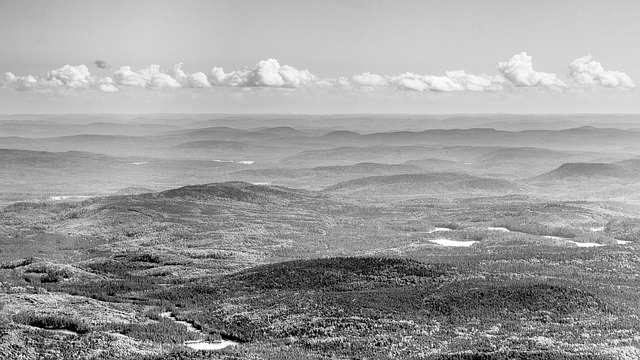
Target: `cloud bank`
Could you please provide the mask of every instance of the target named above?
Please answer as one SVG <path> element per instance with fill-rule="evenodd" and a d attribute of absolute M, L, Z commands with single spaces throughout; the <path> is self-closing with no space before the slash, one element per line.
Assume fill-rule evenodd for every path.
<path fill-rule="evenodd" d="M 207 89 L 215 87 L 254 88 L 281 88 L 336 89 L 340 91 L 374 91 L 378 89 L 419 92 L 492 92 L 515 91 L 521 88 L 552 89 L 558 91 L 566 91 L 592 89 L 620 89 L 627 90 L 635 88 L 635 82 L 624 72 L 607 70 L 589 55 L 576 59 L 569 64 L 565 81 L 556 74 L 534 70 L 532 57 L 523 52 L 497 64 L 497 74 L 470 74 L 463 70 L 448 71 L 441 75 L 423 75 L 407 72 L 397 75 L 384 75 L 366 72 L 349 77 L 321 78 L 308 71 L 288 65 L 282 65 L 275 59 L 262 60 L 252 67 L 226 72 L 223 68 L 215 67 L 205 72 L 185 73 L 182 62 L 165 70 L 155 63 L 137 71 L 128 66 L 120 66 L 110 77 L 98 78 L 92 75 L 86 65 L 67 65 L 48 72 L 43 78 L 32 75 L 17 76 L 8 71 L 0 80 L 0 86 L 21 91 L 77 90 L 92 89 L 107 93 L 120 92 L 123 88 L 136 87 L 154 90 L 187 88 L 194 89 Z M 110 67 L 102 60 L 96 60 L 93 64 L 102 69 Z"/>
<path fill-rule="evenodd" d="M 440 92 L 465 91 L 472 91 L 476 92 L 489 91 L 498 91 L 503 90 L 505 80 L 499 76 L 489 76 L 484 74 L 478 75 L 468 74 L 462 70 L 446 71 L 444 76 L 439 76 L 429 75 L 423 76 L 411 73 L 406 73 L 391 78 L 394 85 L 401 90 L 408 90 L 423 91 L 428 90 Z"/>

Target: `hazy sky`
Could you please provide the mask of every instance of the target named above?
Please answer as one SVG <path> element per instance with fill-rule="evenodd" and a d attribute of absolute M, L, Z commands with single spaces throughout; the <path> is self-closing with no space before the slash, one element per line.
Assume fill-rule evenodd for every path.
<path fill-rule="evenodd" d="M 26 1 L 0 0 L 0 113 L 81 112 L 391 112 L 456 113 L 477 112 L 640 112 L 640 95 L 635 83 L 640 81 L 640 0 L 597 1 L 591 0 L 418 0 L 317 0 L 89 1 Z"/>

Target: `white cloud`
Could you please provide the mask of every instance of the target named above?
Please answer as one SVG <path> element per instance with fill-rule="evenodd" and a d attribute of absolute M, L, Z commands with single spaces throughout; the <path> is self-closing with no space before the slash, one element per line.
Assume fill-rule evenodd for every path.
<path fill-rule="evenodd" d="M 32 75 L 22 76 L 16 76 L 10 72 L 4 74 L 3 82 L 5 86 L 21 91 L 32 90 L 44 91 L 55 88 L 80 89 L 95 87 L 104 92 L 115 92 L 119 91 L 112 79 L 108 77 L 98 80 L 90 74 L 87 66 L 83 65 L 71 66 L 73 65 L 66 65 L 60 68 L 48 71 L 46 77 L 39 79 Z"/>
<path fill-rule="evenodd" d="M 178 81 L 169 75 L 164 73 L 156 73 L 151 76 L 150 87 L 155 89 L 170 88 L 178 88 L 182 86 Z"/>
<path fill-rule="evenodd" d="M 61 86 L 67 86 L 71 88 L 84 88 L 90 86 L 94 81 L 86 65 L 73 66 L 69 65 L 66 65 L 61 68 L 49 71 L 47 75 L 47 80 Z"/>
<path fill-rule="evenodd" d="M 119 92 L 120 90 L 114 83 L 112 78 L 109 77 L 105 77 L 98 82 L 97 86 L 102 92 L 109 93 Z"/>
<path fill-rule="evenodd" d="M 208 79 L 209 82 L 214 85 L 225 85 L 225 80 L 227 75 L 224 73 L 224 69 L 219 67 L 214 67 L 210 72 Z"/>
<path fill-rule="evenodd" d="M 211 87 L 211 85 L 205 74 L 201 72 L 197 72 L 192 74 L 186 74 L 182 69 L 183 62 L 173 66 L 173 69 L 169 71 L 169 75 L 178 82 L 181 86 L 191 88 L 207 88 Z"/>
<path fill-rule="evenodd" d="M 10 72 L 4 73 L 3 85 L 20 91 L 25 91 L 35 87 L 38 85 L 37 79 L 31 75 L 23 76 L 17 76 Z"/>
<path fill-rule="evenodd" d="M 351 83 L 348 78 L 343 77 L 339 77 L 334 83 L 339 86 L 341 86 L 343 87 L 351 85 Z"/>
<path fill-rule="evenodd" d="M 243 70 L 234 71 L 230 73 L 225 73 L 223 68 L 215 67 L 211 71 L 208 78 L 209 82 L 213 85 L 225 86 L 244 87 L 249 86 L 249 78 L 251 71 L 247 69 Z"/>
<path fill-rule="evenodd" d="M 213 85 L 221 85 L 239 87 L 289 87 L 294 88 L 308 86 L 318 85 L 321 80 L 307 70 L 299 70 L 292 66 L 287 65 L 281 66 L 277 60 L 273 59 L 269 59 L 261 61 L 252 68 L 248 68 L 227 73 L 225 73 L 223 68 L 215 67 L 211 70 L 208 80 Z"/>
<path fill-rule="evenodd" d="M 318 82 L 318 78 L 307 70 L 299 70 L 293 67 L 288 65 L 283 65 L 279 70 L 279 74 L 282 78 L 284 82 L 284 86 L 289 87 L 293 87 L 308 86 L 316 84 Z"/>
<path fill-rule="evenodd" d="M 507 79 L 516 86 L 521 87 L 536 87 L 540 86 L 545 87 L 554 87 L 563 88 L 568 86 L 563 81 L 557 78 L 556 74 L 535 71 L 533 68 L 532 57 L 523 52 L 513 56 L 509 61 L 499 62 L 498 69 L 506 79 Z"/>
<path fill-rule="evenodd" d="M 200 72 L 197 72 L 187 76 L 187 82 L 186 86 L 192 88 L 209 88 L 212 86 L 211 85 L 207 77 L 204 73 Z"/>
<path fill-rule="evenodd" d="M 280 70 L 280 66 L 277 60 L 273 59 L 269 59 L 260 61 L 249 74 L 247 86 L 272 86 L 276 87 L 284 85 L 284 81 L 282 77 L 279 72 Z"/>
<path fill-rule="evenodd" d="M 152 64 L 147 67 L 148 68 L 141 69 L 137 71 L 137 72 L 143 80 L 144 79 L 146 84 L 148 85 L 152 83 L 153 81 L 153 77 L 160 74 L 160 65 L 156 64 Z"/>
<path fill-rule="evenodd" d="M 399 89 L 406 90 L 423 91 L 429 89 L 429 87 L 426 82 L 422 79 L 423 77 L 419 75 L 411 73 L 405 73 L 391 79 L 393 82 Z"/>
<path fill-rule="evenodd" d="M 172 77 L 183 86 L 187 84 L 187 77 L 186 73 L 182 70 L 182 67 L 183 63 L 177 63 L 179 64 L 175 64 L 169 74 Z"/>
<path fill-rule="evenodd" d="M 441 92 L 460 91 L 490 91 L 501 90 L 504 80 L 499 76 L 478 75 L 468 74 L 462 70 L 447 71 L 444 76 L 426 75 L 424 76 L 411 73 L 406 73 L 391 78 L 391 82 L 399 89 L 407 90 L 422 91 L 428 90 Z"/>
<path fill-rule="evenodd" d="M 576 83 L 583 86 L 592 86 L 599 85 L 612 88 L 620 88 L 631 89 L 636 87 L 632 79 L 625 73 L 617 71 L 606 71 L 600 63 L 593 60 L 591 55 L 586 55 L 575 60 L 569 64 L 569 77 Z"/>
<path fill-rule="evenodd" d="M 448 71 L 441 75 L 421 75 L 409 72 L 394 76 L 366 72 L 349 77 L 327 78 L 319 78 L 307 70 L 301 70 L 289 65 L 280 65 L 276 59 L 261 60 L 255 66 L 225 73 L 223 68 L 215 67 L 207 74 L 200 72 L 190 74 L 184 71 L 180 62 L 167 70 L 162 70 L 160 66 L 155 64 L 135 71 L 129 66 L 121 66 L 114 72 L 112 77 L 98 78 L 91 75 L 86 65 L 73 66 L 69 65 L 50 71 L 42 79 L 32 75 L 17 76 L 9 72 L 0 77 L 0 86 L 22 91 L 32 90 L 45 91 L 58 88 L 62 90 L 92 88 L 106 93 L 119 92 L 122 86 L 140 87 L 152 90 L 186 88 L 208 89 L 214 87 L 308 88 L 312 91 L 320 91 L 333 89 L 337 92 L 358 89 L 373 91 L 395 90 L 400 91 L 466 92 L 507 91 L 516 87 L 533 87 L 554 89 L 558 90 L 591 87 L 595 89 L 602 87 L 628 89 L 636 87 L 633 80 L 623 72 L 606 70 L 588 55 L 575 60 L 569 66 L 568 82 L 561 80 L 555 74 L 535 71 L 531 57 L 524 52 L 498 64 L 499 74 L 492 75 L 480 74 L 469 74 L 463 70 Z"/>
<path fill-rule="evenodd" d="M 355 75 L 351 78 L 351 82 L 356 85 L 372 87 L 373 86 L 378 86 L 387 85 L 387 81 L 380 75 L 376 74 L 372 74 L 368 72 L 363 73 Z"/>
<path fill-rule="evenodd" d="M 113 75 L 116 83 L 120 85 L 132 86 L 145 87 L 146 85 L 146 81 L 139 73 L 132 71 L 130 66 L 122 66 L 117 70 L 115 71 Z"/>
<path fill-rule="evenodd" d="M 146 87 L 155 89 L 172 88 L 177 88 L 182 87 L 181 81 L 187 82 L 187 76 L 181 69 L 182 63 L 175 65 L 172 70 L 168 73 L 161 72 L 160 65 L 154 64 L 150 65 L 146 68 L 135 71 L 132 71 L 129 66 L 123 66 L 114 72 L 114 78 L 117 84 L 121 85 L 142 87 Z M 173 77 L 179 77 L 180 81 Z"/>
<path fill-rule="evenodd" d="M 483 74 L 479 75 L 469 74 L 462 70 L 458 70 L 454 71 L 449 71 L 444 74 L 450 79 L 464 87 L 464 90 L 471 91 L 501 90 L 503 87 L 502 85 L 505 81 L 503 77 L 497 75 L 491 76 Z"/>

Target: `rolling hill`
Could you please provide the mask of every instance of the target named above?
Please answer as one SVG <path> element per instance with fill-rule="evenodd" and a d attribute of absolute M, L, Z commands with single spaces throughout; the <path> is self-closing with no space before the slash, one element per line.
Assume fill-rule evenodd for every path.
<path fill-rule="evenodd" d="M 175 147 L 178 149 L 201 149 L 234 152 L 241 152 L 252 151 L 256 150 L 256 147 L 245 142 L 237 141 L 215 140 L 204 140 L 200 141 L 193 141 L 180 144 Z"/>
<path fill-rule="evenodd" d="M 487 178 L 458 173 L 428 173 L 424 174 L 409 174 L 367 177 L 359 179 L 342 182 L 324 189 L 327 192 L 353 195 L 358 196 L 371 196 L 375 197 L 404 195 L 421 196 L 446 197 L 503 195 L 516 193 L 524 191 L 524 187 L 514 182 L 500 179 Z"/>
<path fill-rule="evenodd" d="M 382 146 L 360 147 L 349 146 L 351 147 L 344 147 L 303 151 L 295 155 L 280 160 L 281 164 L 289 166 L 321 166 L 352 165 L 365 162 L 388 163 L 401 163 L 405 161 L 428 157 L 439 150 L 436 148 L 421 146 Z"/>
<path fill-rule="evenodd" d="M 365 176 L 398 174 L 423 172 L 422 168 L 418 166 L 405 164 L 358 163 L 354 165 L 332 166 L 324 166 L 312 168 L 277 168 L 255 169 L 243 170 L 231 173 L 226 177 L 230 180 L 238 180 L 256 183 L 271 183 L 298 188 L 319 189 L 334 184 L 336 179 L 347 180 L 359 178 Z"/>
<path fill-rule="evenodd" d="M 566 163 L 554 170 L 545 174 L 533 178 L 534 181 L 552 181 L 556 180 L 565 181 L 616 179 L 626 179 L 631 180 L 637 176 L 637 172 L 619 165 L 607 163 Z"/>
<path fill-rule="evenodd" d="M 309 197 L 310 193 L 306 191 L 281 187 L 269 186 L 255 185 L 243 182 L 227 182 L 223 183 L 216 183 L 201 185 L 192 185 L 160 192 L 156 197 L 160 199 L 175 199 L 195 201 L 229 200 L 242 202 L 266 204 L 267 203 L 278 203 L 283 201 L 294 200 L 304 197 Z"/>

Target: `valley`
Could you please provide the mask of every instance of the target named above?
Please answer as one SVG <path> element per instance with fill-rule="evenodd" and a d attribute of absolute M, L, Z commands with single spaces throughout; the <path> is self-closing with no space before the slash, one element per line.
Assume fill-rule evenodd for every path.
<path fill-rule="evenodd" d="M 0 353 L 12 358 L 119 359 L 515 359 L 636 359 L 640 357 L 640 128 L 640 118 L 629 115 L 485 115 L 479 116 L 355 115 L 315 116 L 273 115 L 23 116 L 0 118 L 0 338 Z"/>

